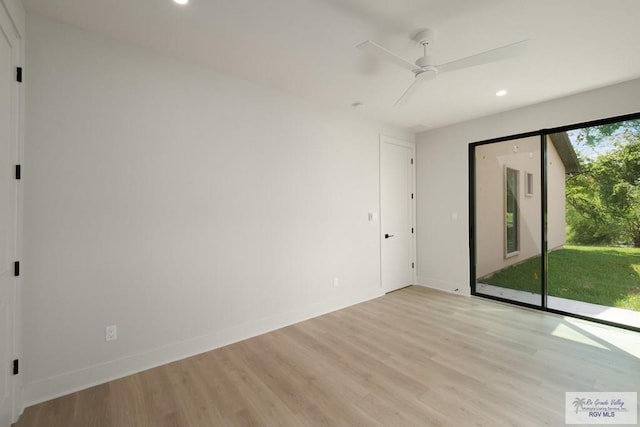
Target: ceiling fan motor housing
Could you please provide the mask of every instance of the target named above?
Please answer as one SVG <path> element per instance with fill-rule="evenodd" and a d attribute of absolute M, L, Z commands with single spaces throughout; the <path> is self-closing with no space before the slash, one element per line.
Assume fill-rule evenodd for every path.
<path fill-rule="evenodd" d="M 418 59 L 417 59 L 415 63 L 418 68 L 415 72 L 416 72 L 416 78 L 422 81 L 429 80 L 435 77 L 438 73 L 438 69 L 433 60 L 431 56 L 426 55 Z"/>
<path fill-rule="evenodd" d="M 420 68 L 422 69 L 426 69 L 428 67 L 434 67 L 435 69 L 435 63 L 432 57 L 430 56 L 425 55 L 425 56 L 419 58 L 415 61 L 415 65 Z"/>

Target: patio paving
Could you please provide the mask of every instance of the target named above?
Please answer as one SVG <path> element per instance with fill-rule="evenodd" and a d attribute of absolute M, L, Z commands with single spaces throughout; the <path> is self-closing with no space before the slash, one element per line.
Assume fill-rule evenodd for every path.
<path fill-rule="evenodd" d="M 549 308 L 575 314 L 592 317 L 598 319 L 627 325 L 640 328 L 640 312 L 578 301 L 549 296 L 548 295 L 547 304 Z M 479 293 L 494 296 L 540 306 L 541 295 L 524 291 L 510 289 L 486 284 L 478 283 L 475 290 Z"/>

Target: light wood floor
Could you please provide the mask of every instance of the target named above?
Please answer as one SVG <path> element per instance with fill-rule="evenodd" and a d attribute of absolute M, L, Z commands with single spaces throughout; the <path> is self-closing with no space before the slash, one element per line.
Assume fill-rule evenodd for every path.
<path fill-rule="evenodd" d="M 514 425 L 518 426 L 565 425 L 565 391 L 640 391 L 640 334 L 514 307 L 477 298 L 458 296 L 418 287 L 410 287 L 373 300 L 229 346 L 27 408 L 16 426 L 137 426 L 242 426 L 246 425 L 419 426 Z"/>

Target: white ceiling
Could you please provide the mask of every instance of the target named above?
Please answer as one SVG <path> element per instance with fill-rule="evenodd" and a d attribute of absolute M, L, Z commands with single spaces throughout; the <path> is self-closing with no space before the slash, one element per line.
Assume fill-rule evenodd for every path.
<path fill-rule="evenodd" d="M 429 129 L 640 77 L 640 1 L 634 0 L 191 0 L 187 6 L 179 6 L 168 0 L 23 0 L 27 10 L 124 41 L 165 53 L 286 92 L 338 110 L 349 109 L 354 102 L 364 103 L 356 110 L 364 116 L 413 130 Z M 391 106 L 414 78 L 411 72 L 368 56 L 354 47 L 368 38 L 412 61 L 421 56 L 421 49 L 410 40 L 410 33 L 425 27 L 436 29 L 438 37 L 429 49 L 439 64 L 524 39 L 530 39 L 528 53 L 518 58 L 440 75 L 435 80 L 425 83 L 408 104 L 396 107 Z M 510 92 L 499 99 L 494 92 L 504 88 Z"/>

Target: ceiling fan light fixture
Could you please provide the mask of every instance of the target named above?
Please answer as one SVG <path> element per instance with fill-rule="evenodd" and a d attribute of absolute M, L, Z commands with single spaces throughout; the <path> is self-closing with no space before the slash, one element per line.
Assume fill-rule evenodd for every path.
<path fill-rule="evenodd" d="M 425 66 L 422 71 L 416 73 L 415 79 L 419 81 L 426 81 L 435 78 L 438 72 L 437 67 L 433 66 Z"/>

